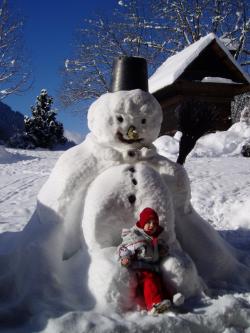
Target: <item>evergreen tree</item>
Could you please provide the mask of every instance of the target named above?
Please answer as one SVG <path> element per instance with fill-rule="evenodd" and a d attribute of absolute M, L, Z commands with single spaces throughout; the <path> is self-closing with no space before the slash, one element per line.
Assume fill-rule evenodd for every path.
<path fill-rule="evenodd" d="M 25 116 L 24 122 L 25 124 L 25 131 L 30 138 L 35 147 L 50 148 L 57 144 L 62 144 L 67 141 L 63 135 L 64 131 L 62 123 L 58 122 L 56 119 L 56 110 L 51 109 L 53 102 L 53 98 L 48 95 L 46 90 L 42 89 L 40 94 L 37 98 L 35 106 L 32 106 L 32 117 Z"/>
<path fill-rule="evenodd" d="M 64 136 L 64 131 L 62 123 L 58 122 L 56 119 L 56 111 L 52 109 L 53 98 L 49 96 L 46 90 L 42 89 L 40 94 L 37 98 L 36 104 L 31 107 L 32 111 L 32 117 L 25 116 L 24 121 L 24 127 L 25 125 L 24 133 L 20 133 L 16 135 L 10 139 L 9 146 L 14 147 L 30 149 L 38 147 L 45 148 L 51 148 L 58 144 L 64 144 L 68 141 Z"/>

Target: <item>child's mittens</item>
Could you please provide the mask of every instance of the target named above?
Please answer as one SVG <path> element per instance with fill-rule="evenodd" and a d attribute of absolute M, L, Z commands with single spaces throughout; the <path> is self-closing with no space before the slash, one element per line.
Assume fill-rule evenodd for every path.
<path fill-rule="evenodd" d="M 128 267 L 129 266 L 131 262 L 129 257 L 125 257 L 121 258 L 121 265 L 125 267 Z"/>
<path fill-rule="evenodd" d="M 131 254 L 131 250 L 130 252 L 125 246 L 121 246 L 119 249 L 119 255 L 120 261 L 122 266 L 127 267 L 129 266 L 131 262 L 130 258 Z"/>

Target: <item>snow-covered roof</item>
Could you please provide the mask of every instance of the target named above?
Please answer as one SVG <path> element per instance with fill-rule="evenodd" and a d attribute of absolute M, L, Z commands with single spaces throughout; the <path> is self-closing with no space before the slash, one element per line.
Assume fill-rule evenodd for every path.
<path fill-rule="evenodd" d="M 170 85 L 176 81 L 185 70 L 199 55 L 214 39 L 218 45 L 227 55 L 230 60 L 237 68 L 248 82 L 250 83 L 250 79 L 249 77 L 235 60 L 226 47 L 213 32 L 202 38 L 196 42 L 186 48 L 180 52 L 168 58 L 155 72 L 149 79 L 149 90 L 151 94 L 165 87 Z"/>

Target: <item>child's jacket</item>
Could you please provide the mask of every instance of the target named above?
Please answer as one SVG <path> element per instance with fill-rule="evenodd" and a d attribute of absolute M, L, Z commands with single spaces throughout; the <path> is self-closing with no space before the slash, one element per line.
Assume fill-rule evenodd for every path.
<path fill-rule="evenodd" d="M 122 229 L 122 243 L 118 249 L 119 259 L 122 259 L 124 257 L 131 257 L 131 265 L 128 267 L 134 270 L 143 270 L 160 271 L 160 260 L 159 249 L 163 246 L 166 250 L 167 247 L 163 240 L 156 237 L 152 237 L 146 233 L 142 229 L 135 226 L 130 229 Z"/>

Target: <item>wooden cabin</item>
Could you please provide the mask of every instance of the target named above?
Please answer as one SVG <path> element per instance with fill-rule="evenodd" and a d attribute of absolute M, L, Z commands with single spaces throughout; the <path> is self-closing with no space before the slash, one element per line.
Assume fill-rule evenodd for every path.
<path fill-rule="evenodd" d="M 210 131 L 221 130 L 227 130 L 231 125 L 231 103 L 235 95 L 250 91 L 250 78 L 243 70 L 220 40 L 212 33 L 211 33 L 165 61 L 149 79 L 149 91 L 154 95 L 161 105 L 163 110 L 163 122 L 161 131 L 161 135 L 165 134 L 174 135 L 178 128 L 178 111 L 185 101 L 190 100 L 198 105 L 203 104 L 212 110 L 217 113 L 216 121 L 211 125 Z"/>

